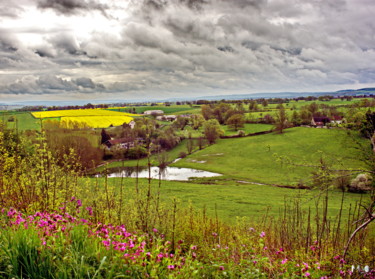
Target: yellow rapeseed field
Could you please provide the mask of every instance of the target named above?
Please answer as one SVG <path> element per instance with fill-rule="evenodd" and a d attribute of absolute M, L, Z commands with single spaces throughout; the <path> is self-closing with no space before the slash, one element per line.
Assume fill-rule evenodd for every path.
<path fill-rule="evenodd" d="M 68 110 L 46 111 L 32 112 L 32 115 L 36 118 L 40 118 L 44 119 L 49 118 L 60 118 L 61 127 L 70 128 L 106 128 L 112 126 L 119 126 L 124 123 L 128 123 L 132 121 L 134 114 L 127 113 L 115 111 L 106 110 L 102 109 L 78 109 L 76 110 Z"/>
<path fill-rule="evenodd" d="M 127 123 L 127 124 L 133 120 L 133 118 L 128 116 L 90 116 L 84 117 L 86 116 L 83 116 L 79 117 L 62 117 L 61 120 L 61 127 L 68 128 L 83 128 L 87 127 L 94 128 L 106 128 L 112 126 L 119 126 L 125 123 Z"/>
<path fill-rule="evenodd" d="M 76 110 L 66 110 L 46 111 L 32 112 L 32 115 L 36 118 L 46 118 L 65 117 L 72 117 L 93 116 L 136 116 L 133 114 L 115 111 L 100 109 L 78 109 Z"/>

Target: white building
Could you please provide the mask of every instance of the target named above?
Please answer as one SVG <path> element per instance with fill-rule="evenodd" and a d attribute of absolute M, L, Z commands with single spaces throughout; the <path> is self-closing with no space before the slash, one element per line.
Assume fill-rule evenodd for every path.
<path fill-rule="evenodd" d="M 143 114 L 147 115 L 158 114 L 164 114 L 164 111 L 160 110 L 146 110 L 148 111 L 144 111 Z"/>

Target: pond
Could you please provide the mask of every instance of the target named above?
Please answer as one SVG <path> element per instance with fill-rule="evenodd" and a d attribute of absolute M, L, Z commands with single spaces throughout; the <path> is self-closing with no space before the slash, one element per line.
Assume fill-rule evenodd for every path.
<path fill-rule="evenodd" d="M 152 179 L 159 179 L 159 176 L 163 180 L 170 180 L 187 181 L 191 178 L 212 177 L 221 176 L 221 174 L 212 172 L 194 169 L 189 168 L 167 167 L 161 170 L 159 167 L 151 167 L 150 170 Z M 136 167 L 124 167 L 122 168 L 114 168 L 106 170 L 108 173 L 107 178 L 115 177 L 148 178 L 149 176 L 149 172 L 147 167 L 138 167 L 138 172 Z M 102 177 L 102 174 L 97 175 Z"/>

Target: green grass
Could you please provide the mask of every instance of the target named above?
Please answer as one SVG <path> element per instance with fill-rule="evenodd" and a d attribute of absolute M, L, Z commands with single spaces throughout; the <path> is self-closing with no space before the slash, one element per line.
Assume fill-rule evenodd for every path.
<path fill-rule="evenodd" d="M 294 164 L 317 165 L 322 154 L 336 169 L 360 168 L 364 167 L 360 159 L 358 152 L 350 142 L 350 138 L 346 135 L 345 131 L 334 129 L 296 128 L 285 130 L 284 134 L 270 134 L 252 137 L 219 140 L 218 143 L 196 152 L 186 158 L 175 163 L 174 166 L 196 168 L 221 173 L 228 177 L 259 183 L 272 184 L 295 185 L 300 182 L 305 183 L 309 183 L 312 168 L 306 167 L 298 167 L 292 168 L 290 164 L 283 163 L 276 160 L 281 156 L 285 156 L 291 160 Z M 204 164 L 198 164 L 194 161 L 204 161 Z"/>
<path fill-rule="evenodd" d="M 246 134 L 256 133 L 259 132 L 268 131 L 273 129 L 273 125 L 263 124 L 245 124 L 243 128 L 239 128 L 239 130 L 243 130 L 245 133 Z M 231 129 L 230 129 L 228 125 L 223 125 L 222 127 L 226 136 L 239 134 L 237 133 L 239 132 Z"/>
<path fill-rule="evenodd" d="M 41 123 L 39 119 L 35 119 L 29 112 L 8 112 L 0 114 L 0 120 L 7 124 L 7 127 L 11 129 L 16 129 L 16 127 L 19 131 L 32 130 L 40 130 L 40 127 Z M 14 117 L 15 121 L 11 122 L 8 121 L 10 117 Z"/>
<path fill-rule="evenodd" d="M 127 112 L 127 110 L 135 108 L 136 112 L 136 113 L 141 114 L 145 111 L 150 110 L 163 110 L 165 114 L 178 114 L 193 113 L 190 111 L 195 111 L 198 109 L 200 113 L 200 107 L 198 106 L 180 105 L 172 105 L 170 106 L 149 106 L 129 107 L 121 109 L 114 109 L 112 110 L 119 111 L 123 111 Z"/>
<path fill-rule="evenodd" d="M 316 200 L 322 194 L 317 190 L 305 190 L 281 188 L 271 186 L 247 184 L 234 181 L 224 180 L 219 179 L 213 184 L 203 184 L 191 182 L 169 181 L 161 181 L 161 196 L 162 200 L 168 203 L 174 198 L 180 201 L 183 208 L 191 202 L 195 208 L 200 209 L 206 208 L 208 215 L 214 218 L 216 206 L 219 218 L 229 222 L 234 222 L 236 217 L 246 217 L 250 219 L 263 217 L 267 213 L 268 215 L 276 217 L 284 207 L 285 202 L 290 205 L 294 202 L 300 201 L 303 209 L 307 210 L 309 207 L 314 209 Z M 331 191 L 330 194 L 328 216 L 335 217 L 339 212 L 342 193 L 338 191 Z M 345 193 L 344 217 L 351 204 L 354 205 L 362 196 L 358 194 Z M 124 178 L 123 182 L 126 197 L 131 197 L 131 193 L 135 188 L 135 179 Z M 121 184 L 121 178 L 109 178 L 108 183 L 118 190 Z M 151 189 L 156 192 L 158 188 L 159 180 L 152 180 Z M 139 187 L 147 188 L 147 179 L 139 179 Z M 100 184 L 103 185 L 104 179 L 99 179 Z"/>

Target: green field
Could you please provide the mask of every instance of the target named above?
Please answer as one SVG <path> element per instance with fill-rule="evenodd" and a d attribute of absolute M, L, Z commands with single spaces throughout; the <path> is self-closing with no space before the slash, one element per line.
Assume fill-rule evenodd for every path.
<path fill-rule="evenodd" d="M 16 129 L 16 127 L 19 131 L 32 130 L 40 130 L 41 123 L 41 119 L 36 119 L 28 112 L 15 112 L 11 111 L 13 112 L 4 112 L 0 114 L 0 120 L 7 124 L 7 127 L 11 129 Z M 15 121 L 9 121 L 10 118 L 14 118 Z"/>
<path fill-rule="evenodd" d="M 243 128 L 240 128 L 238 129 L 244 131 L 246 135 L 249 134 L 261 132 L 268 131 L 272 130 L 274 126 L 273 125 L 265 124 L 245 124 Z M 238 134 L 238 131 L 233 130 L 228 127 L 228 125 L 223 125 L 222 127 L 224 131 L 224 135 L 227 136 L 235 135 Z"/>
<path fill-rule="evenodd" d="M 209 216 L 214 217 L 216 207 L 219 218 L 229 222 L 235 222 L 235 217 L 247 217 L 249 220 L 263 217 L 267 215 L 277 217 L 284 207 L 285 203 L 289 205 L 295 202 L 299 201 L 303 209 L 307 210 L 310 207 L 313 213 L 315 208 L 315 203 L 317 199 L 322 193 L 317 190 L 305 190 L 280 188 L 272 186 L 247 184 L 233 181 L 218 180 L 212 184 L 203 184 L 191 182 L 167 181 L 161 181 L 161 199 L 168 204 L 174 198 L 181 202 L 181 206 L 185 207 L 191 202 L 196 209 L 206 209 Z M 135 187 L 135 179 L 124 178 L 122 183 L 120 178 L 110 178 L 107 183 L 119 191 L 121 182 L 126 190 L 125 199 L 131 197 Z M 342 193 L 338 191 L 331 191 L 329 202 L 329 216 L 334 217 L 339 213 Z M 359 199 L 364 198 L 357 194 L 345 193 L 344 211 L 343 216 L 345 217 L 351 204 L 352 208 Z M 151 187 L 155 194 L 159 186 L 159 180 L 152 180 Z M 147 179 L 139 179 L 139 188 L 147 188 Z M 103 185 L 105 179 L 99 179 L 99 183 Z M 92 185 L 96 183 L 91 182 Z"/>
<path fill-rule="evenodd" d="M 136 113 L 141 114 L 145 111 L 150 110 L 160 110 L 164 111 L 165 114 L 178 114 L 176 115 L 183 114 L 193 114 L 198 113 L 201 111 L 200 106 L 180 105 L 172 105 L 170 106 L 139 106 L 122 108 L 118 108 L 114 109 L 108 108 L 108 110 L 126 112 L 130 109 L 135 109 Z"/>
<path fill-rule="evenodd" d="M 304 184 L 308 184 L 310 179 L 310 175 L 313 168 L 305 167 L 293 167 L 289 164 L 283 163 L 277 160 L 280 156 L 284 156 L 290 159 L 294 164 L 311 165 L 317 165 L 322 154 L 331 166 L 338 169 L 364 168 L 365 167 L 361 161 L 358 151 L 350 141 L 351 138 L 346 135 L 345 131 L 334 129 L 296 128 L 286 129 L 284 134 L 268 134 L 259 136 L 219 140 L 217 144 L 210 146 L 203 150 L 198 151 L 174 164 L 175 166 L 182 167 L 196 168 L 214 172 L 221 173 L 228 177 L 257 183 L 274 184 L 295 185 L 300 182 Z M 200 164 L 195 163 L 196 161 L 205 162 Z"/>

